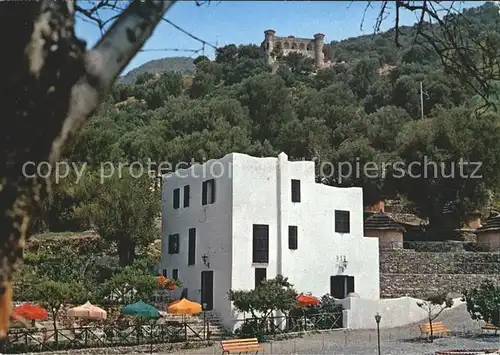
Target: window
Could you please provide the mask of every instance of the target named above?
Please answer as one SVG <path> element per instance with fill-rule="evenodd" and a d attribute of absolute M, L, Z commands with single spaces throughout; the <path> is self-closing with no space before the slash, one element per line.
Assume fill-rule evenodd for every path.
<path fill-rule="evenodd" d="M 180 190 L 181 189 L 177 188 L 173 190 L 173 207 L 174 209 L 178 209 L 180 206 Z"/>
<path fill-rule="evenodd" d="M 266 276 L 267 272 L 266 268 L 255 268 L 255 288 L 257 288 L 262 282 L 266 280 Z"/>
<path fill-rule="evenodd" d="M 335 232 L 340 233 L 350 233 L 350 211 L 335 210 Z"/>
<path fill-rule="evenodd" d="M 330 295 L 335 298 L 342 299 L 346 298 L 349 293 L 355 293 L 354 280 L 354 276 L 346 276 L 340 275 L 338 276 L 331 276 L 330 281 Z"/>
<path fill-rule="evenodd" d="M 173 269 L 172 272 L 172 279 L 174 280 L 178 280 L 178 269 Z"/>
<path fill-rule="evenodd" d="M 291 184 L 292 202 L 301 202 L 300 184 L 300 180 L 293 180 L 292 179 Z"/>
<path fill-rule="evenodd" d="M 188 265 L 194 265 L 195 263 L 196 249 L 196 230 L 195 228 L 191 228 L 190 230 L 189 228 L 188 243 Z"/>
<path fill-rule="evenodd" d="M 167 271 L 168 270 L 164 269 L 162 271 L 163 278 L 164 276 L 166 279 L 167 275 Z"/>
<path fill-rule="evenodd" d="M 179 252 L 179 234 L 171 234 L 173 235 L 169 235 L 168 248 L 168 253 L 171 254 L 178 254 Z"/>
<path fill-rule="evenodd" d="M 253 224 L 253 263 L 269 263 L 269 225 L 259 225 Z"/>
<path fill-rule="evenodd" d="M 288 241 L 289 249 L 294 250 L 298 249 L 298 230 L 297 226 L 289 226 L 288 229 Z"/>
<path fill-rule="evenodd" d="M 184 187 L 183 196 L 183 206 L 184 208 L 189 207 L 190 197 L 190 187 L 189 185 L 185 185 Z"/>
<path fill-rule="evenodd" d="M 205 180 L 202 184 L 202 205 L 204 205 L 211 204 L 215 202 L 215 182 L 214 178 L 206 181 Z"/>

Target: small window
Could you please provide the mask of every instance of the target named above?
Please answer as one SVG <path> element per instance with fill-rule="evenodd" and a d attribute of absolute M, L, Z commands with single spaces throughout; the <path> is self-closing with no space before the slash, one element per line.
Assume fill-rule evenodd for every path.
<path fill-rule="evenodd" d="M 168 246 L 169 254 L 178 254 L 179 252 L 179 234 L 171 234 L 173 235 L 169 235 L 169 241 Z"/>
<path fill-rule="evenodd" d="M 202 205 L 204 205 L 211 204 L 215 202 L 215 182 L 214 178 L 206 181 L 205 180 L 202 184 Z"/>
<path fill-rule="evenodd" d="M 335 232 L 340 233 L 350 233 L 350 212 L 348 211 L 339 210 L 335 210 Z"/>
<path fill-rule="evenodd" d="M 292 202 L 301 202 L 300 182 L 300 180 L 293 180 L 292 179 L 291 184 Z"/>
<path fill-rule="evenodd" d="M 298 249 L 298 230 L 297 226 L 289 226 L 288 231 L 289 234 L 288 239 L 289 249 L 294 250 Z"/>
<path fill-rule="evenodd" d="M 167 275 L 167 269 L 163 269 L 162 272 L 163 277 L 165 277 L 166 279 Z"/>
<path fill-rule="evenodd" d="M 188 266 L 193 265 L 195 264 L 196 250 L 196 230 L 195 228 L 191 228 L 190 230 L 189 228 L 188 243 Z"/>
<path fill-rule="evenodd" d="M 178 269 L 173 269 L 172 272 L 172 279 L 174 280 L 178 280 Z"/>
<path fill-rule="evenodd" d="M 255 288 L 257 288 L 262 282 L 266 280 L 267 271 L 266 268 L 255 268 Z"/>
<path fill-rule="evenodd" d="M 177 188 L 173 190 L 173 207 L 174 209 L 178 209 L 180 206 L 180 190 L 181 189 Z"/>
<path fill-rule="evenodd" d="M 253 224 L 253 263 L 269 263 L 269 225 L 259 225 Z"/>
<path fill-rule="evenodd" d="M 190 197 L 190 187 L 189 185 L 185 185 L 183 190 L 183 206 L 184 208 L 189 207 Z"/>

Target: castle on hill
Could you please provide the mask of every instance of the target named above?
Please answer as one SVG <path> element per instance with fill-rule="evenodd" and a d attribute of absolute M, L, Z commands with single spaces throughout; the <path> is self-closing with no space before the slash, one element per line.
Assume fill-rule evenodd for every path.
<path fill-rule="evenodd" d="M 326 48 L 324 42 L 325 35 L 320 33 L 315 34 L 312 38 L 297 38 L 293 36 L 284 37 L 276 36 L 276 31 L 271 29 L 264 31 L 265 37 L 261 45 L 264 51 L 264 55 L 269 64 L 275 63 L 279 52 L 283 57 L 291 53 L 298 53 L 306 57 L 312 58 L 316 66 L 317 67 L 321 68 L 330 66 L 330 62 L 325 60 L 328 56 L 326 52 Z"/>

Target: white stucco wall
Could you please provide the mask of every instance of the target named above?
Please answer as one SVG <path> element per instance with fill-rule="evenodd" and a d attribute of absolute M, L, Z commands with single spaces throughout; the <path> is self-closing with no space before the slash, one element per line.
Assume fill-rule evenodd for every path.
<path fill-rule="evenodd" d="M 377 239 L 363 237 L 363 204 L 361 188 L 337 188 L 316 183 L 315 176 L 314 162 L 289 162 L 284 155 L 280 161 L 275 158 L 257 158 L 238 154 L 233 157 L 233 274 L 232 279 L 234 289 L 250 289 L 254 287 L 254 268 L 263 265 L 252 265 L 252 224 L 269 224 L 270 260 L 267 270 L 268 279 L 280 273 L 289 278 L 299 292 L 310 292 L 318 297 L 330 292 L 330 276 L 343 275 L 355 276 L 355 292 L 365 299 L 379 299 L 379 252 Z M 334 213 L 336 209 L 350 211 L 350 234 L 335 233 L 334 222 Z M 298 226 L 298 250 L 292 250 L 288 248 L 288 225 Z M 291 179 L 301 180 L 301 202 L 296 203 L 291 202 Z M 345 255 L 348 261 L 348 265 L 343 274 L 336 264 L 336 255 Z M 278 173 L 277 164 L 282 168 Z"/>
<path fill-rule="evenodd" d="M 274 278 L 278 273 L 288 277 L 298 292 L 310 292 L 318 297 L 330 292 L 330 277 L 337 275 L 354 276 L 356 293 L 365 299 L 374 300 L 379 299 L 379 259 L 378 238 L 363 238 L 363 205 L 361 188 L 337 188 L 315 183 L 314 162 L 289 162 L 286 155 L 282 153 L 278 158 L 257 158 L 242 154 L 233 153 L 221 159 L 226 173 L 216 179 L 216 202 L 212 205 L 201 207 L 201 182 L 210 178 L 210 167 L 215 161 L 206 162 L 205 167 L 199 165 L 188 169 L 198 175 L 201 170 L 207 171 L 205 179 L 195 178 L 191 172 L 189 177 L 181 178 L 175 175 L 165 179 L 163 190 L 163 227 L 164 245 L 162 265 L 171 276 L 172 268 L 178 268 L 180 278 L 188 289 L 188 297 L 199 302 L 200 272 L 207 269 L 200 260 L 204 252 L 210 255 L 210 266 L 214 273 L 214 310 L 219 313 L 225 325 L 232 328 L 232 321 L 242 316 L 233 312 L 226 293 L 230 289 L 246 290 L 253 289 L 255 284 L 255 268 L 264 267 L 267 271 L 267 278 Z M 269 263 L 264 265 L 252 263 L 253 224 L 264 224 L 269 226 Z M 188 228 L 197 228 L 196 266 L 187 266 L 187 239 Z M 350 234 L 335 233 L 335 209 L 350 211 Z M 181 233 L 180 255 L 168 255 L 168 234 Z M 288 225 L 298 226 L 298 250 L 290 250 L 288 244 Z M 291 203 L 291 179 L 301 180 L 301 202 Z M 187 184 L 191 185 L 191 203 L 189 208 L 182 208 L 182 187 Z M 177 187 L 181 188 L 181 209 L 172 210 L 172 190 Z M 348 262 L 346 270 L 339 268 L 336 259 L 338 255 L 345 256 Z"/>
<path fill-rule="evenodd" d="M 405 326 L 418 322 L 426 321 L 428 316 L 426 311 L 416 304 L 422 300 L 409 297 L 405 297 L 393 299 L 370 300 L 358 298 L 350 297 L 343 300 L 338 300 L 337 303 L 342 304 L 347 311 L 347 327 L 351 329 L 376 329 L 375 314 L 378 313 L 381 315 L 380 329 L 384 329 Z M 457 307 L 464 303 L 459 299 L 454 299 L 453 308 Z"/>
<path fill-rule="evenodd" d="M 231 214 L 232 198 L 231 194 L 232 190 L 230 179 L 231 155 L 227 155 L 219 160 L 211 160 L 202 165 L 194 165 L 188 169 L 180 170 L 175 174 L 164 178 L 162 193 L 162 269 L 167 269 L 168 277 L 172 277 L 172 269 L 177 268 L 179 272 L 179 279 L 183 282 L 183 287 L 188 288 L 188 299 L 201 303 L 201 272 L 207 270 L 214 270 L 214 310 L 224 318 L 230 317 L 230 305 L 225 293 L 231 288 L 231 235 L 232 225 Z M 202 182 L 215 177 L 215 203 L 202 206 Z M 188 266 L 188 232 L 189 228 L 196 228 L 196 246 L 195 265 Z M 168 254 L 168 235 L 180 233 L 180 241 L 179 254 Z M 173 209 L 173 192 L 174 188 L 181 188 L 180 209 Z M 190 185 L 190 204 L 188 208 L 183 208 L 183 189 L 184 185 Z M 205 253 L 209 258 L 210 268 L 205 266 L 201 258 Z"/>

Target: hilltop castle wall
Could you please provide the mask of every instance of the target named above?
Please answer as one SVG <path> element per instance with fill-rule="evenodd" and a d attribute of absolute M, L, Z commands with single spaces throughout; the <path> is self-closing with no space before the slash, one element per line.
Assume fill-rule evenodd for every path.
<path fill-rule="evenodd" d="M 319 67 L 325 66 L 325 59 L 324 34 L 315 34 L 313 38 L 297 38 L 293 36 L 283 37 L 274 35 L 277 33 L 273 30 L 267 30 L 264 32 L 265 38 L 261 45 L 263 48 L 265 57 L 270 64 L 274 63 L 276 60 L 276 54 L 277 50 L 281 51 L 282 55 L 285 56 L 291 53 L 298 53 L 307 57 L 314 59 L 315 65 Z"/>

